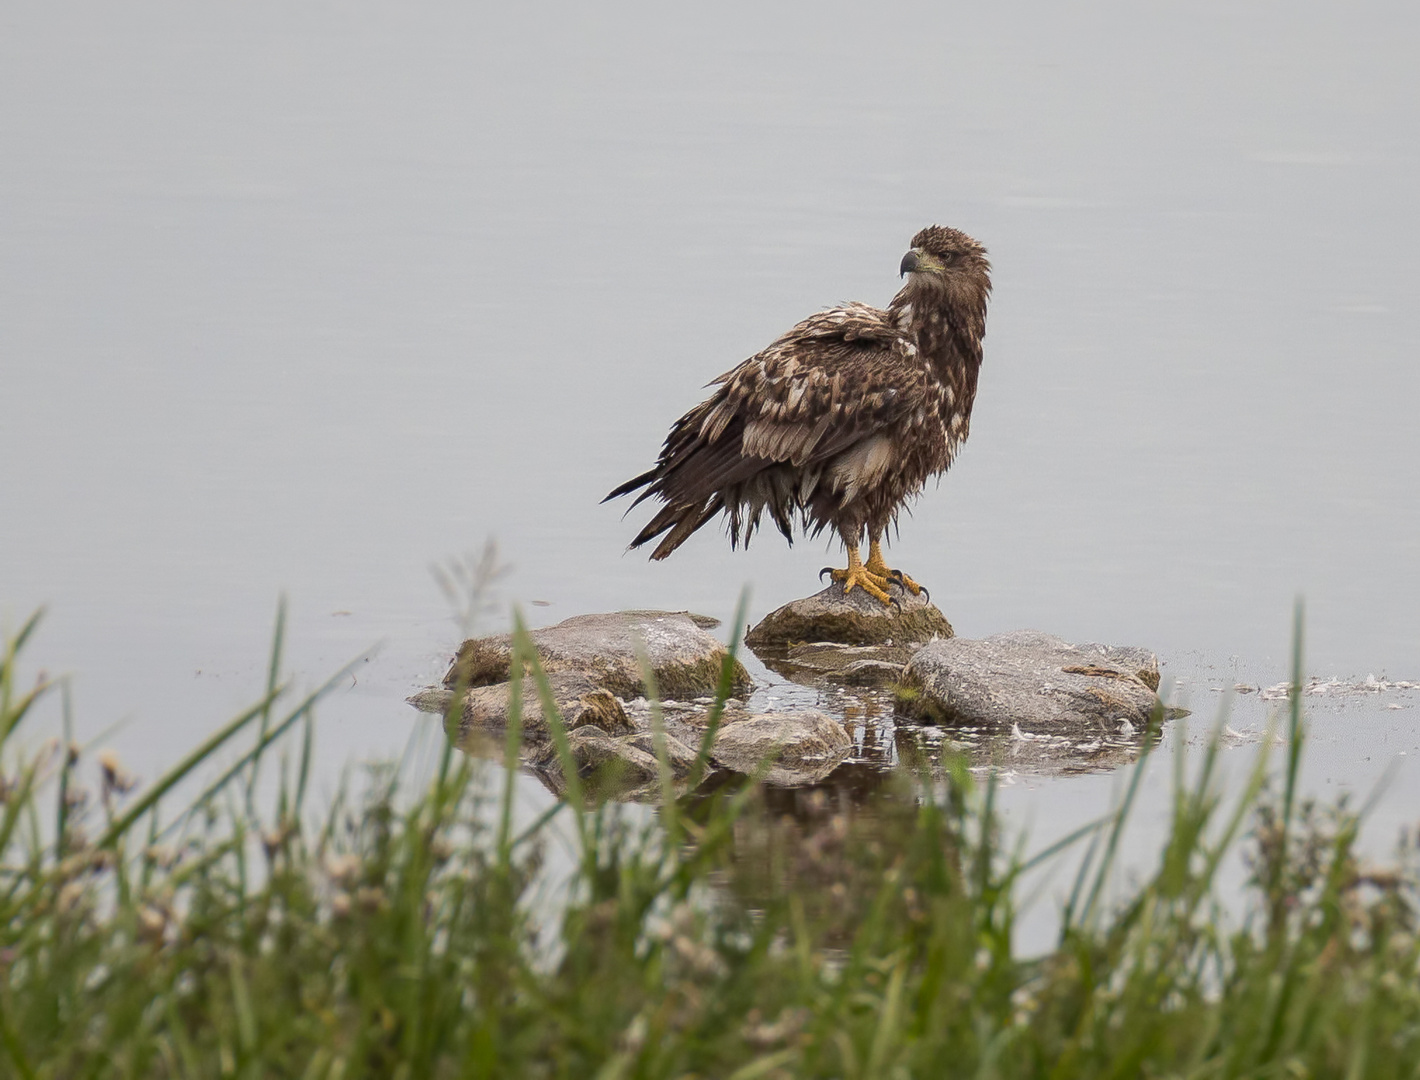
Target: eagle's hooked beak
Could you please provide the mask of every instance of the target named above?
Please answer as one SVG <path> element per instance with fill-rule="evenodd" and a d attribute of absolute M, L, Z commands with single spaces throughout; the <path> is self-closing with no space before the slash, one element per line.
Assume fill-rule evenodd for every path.
<path fill-rule="evenodd" d="M 918 270 L 919 264 L 919 256 L 915 249 L 906 253 L 903 258 L 900 265 L 900 277 Z"/>

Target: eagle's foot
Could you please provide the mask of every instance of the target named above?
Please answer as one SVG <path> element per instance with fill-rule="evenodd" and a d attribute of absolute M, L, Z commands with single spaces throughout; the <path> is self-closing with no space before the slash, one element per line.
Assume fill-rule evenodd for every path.
<path fill-rule="evenodd" d="M 895 583 L 914 596 L 925 595 L 930 602 L 930 594 L 924 587 L 900 570 L 887 567 L 877 542 L 873 542 L 870 547 L 870 555 L 863 568 L 876 576 Z"/>
<path fill-rule="evenodd" d="M 888 592 L 889 579 L 883 575 L 872 572 L 869 567 L 852 559 L 847 569 L 825 568 L 832 580 L 843 585 L 845 596 L 855 586 L 861 588 L 886 606 L 899 604 Z"/>

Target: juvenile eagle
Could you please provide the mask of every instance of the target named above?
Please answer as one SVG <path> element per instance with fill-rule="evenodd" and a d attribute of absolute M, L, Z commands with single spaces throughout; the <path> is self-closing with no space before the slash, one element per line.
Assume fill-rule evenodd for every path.
<path fill-rule="evenodd" d="M 715 392 L 673 425 L 654 467 L 611 491 L 607 500 L 644 488 L 632 507 L 654 495 L 666 503 L 631 542 L 633 549 L 661 536 L 651 559 L 662 560 L 719 512 L 726 512 L 731 545 L 747 544 L 765 512 L 792 544 L 796 517 L 810 536 L 832 526 L 846 545 L 848 567 L 829 571 L 846 592 L 857 586 L 888 605 L 890 581 L 918 594 L 922 587 L 884 562 L 880 543 L 908 499 L 918 495 L 928 478 L 947 470 L 968 433 L 981 359 L 991 269 L 983 245 L 957 229 L 934 226 L 919 231 L 899 267 L 907 281 L 885 310 L 854 302 L 810 316 L 758 353 L 709 384 Z M 866 564 L 859 552 L 865 529 L 870 545 Z"/>

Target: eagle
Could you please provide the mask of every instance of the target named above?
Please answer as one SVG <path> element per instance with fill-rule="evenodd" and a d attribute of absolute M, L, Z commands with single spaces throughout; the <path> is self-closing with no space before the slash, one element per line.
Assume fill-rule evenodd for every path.
<path fill-rule="evenodd" d="M 947 471 L 968 434 L 982 356 L 991 267 L 984 246 L 960 230 L 934 225 L 917 232 L 899 266 L 905 284 L 884 310 L 854 301 L 813 314 L 759 352 L 706 385 L 714 392 L 673 424 L 654 466 L 611 491 L 603 502 L 643 489 L 631 508 L 653 496 L 665 503 L 629 545 L 634 549 L 660 538 L 650 558 L 662 560 L 722 511 L 732 547 L 748 543 L 766 513 L 792 545 L 796 523 L 811 537 L 832 528 L 846 547 L 847 568 L 824 568 L 846 593 L 858 587 L 887 606 L 896 603 L 888 588 L 893 583 L 919 596 L 923 588 L 907 574 L 887 566 L 880 546 L 906 504 L 920 493 L 928 479 Z M 866 563 L 859 552 L 865 533 L 870 547 Z"/>

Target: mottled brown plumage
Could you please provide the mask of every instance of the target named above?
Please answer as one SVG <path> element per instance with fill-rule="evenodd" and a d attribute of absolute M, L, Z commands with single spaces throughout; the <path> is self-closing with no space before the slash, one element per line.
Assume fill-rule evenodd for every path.
<path fill-rule="evenodd" d="M 856 302 L 811 315 L 762 351 L 712 382 L 714 393 L 674 424 L 654 467 L 613 490 L 608 500 L 644 487 L 633 506 L 654 495 L 665 503 L 630 544 L 634 549 L 660 536 L 651 558 L 663 559 L 718 513 L 727 513 L 731 544 L 748 543 L 765 513 L 792 544 L 796 520 L 813 536 L 832 526 L 849 551 L 849 570 L 833 572 L 849 588 L 858 584 L 885 601 L 887 579 L 917 586 L 883 564 L 878 544 L 905 504 L 933 476 L 947 470 L 967 435 L 982 354 L 990 269 L 983 246 L 958 230 L 933 225 L 917 234 L 899 268 L 908 281 L 884 311 Z M 858 548 L 866 531 L 872 546 L 866 568 L 859 563 Z"/>

